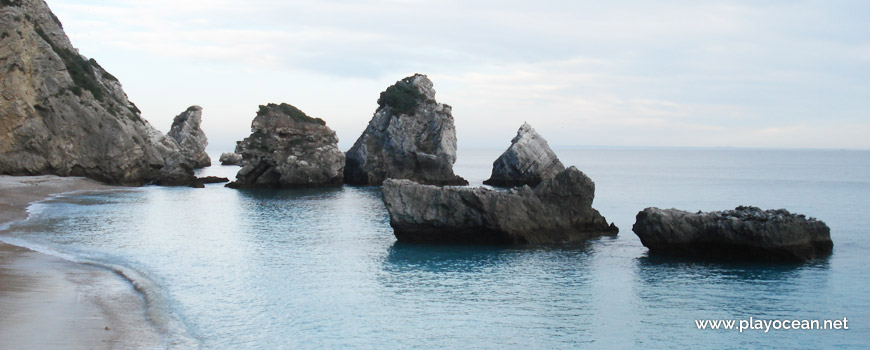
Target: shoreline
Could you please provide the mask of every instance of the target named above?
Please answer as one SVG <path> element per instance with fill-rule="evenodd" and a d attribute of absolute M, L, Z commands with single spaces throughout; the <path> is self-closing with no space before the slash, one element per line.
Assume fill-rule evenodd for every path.
<path fill-rule="evenodd" d="M 55 348 L 76 349 L 144 348 L 151 349 L 168 347 L 166 335 L 161 334 L 148 319 L 145 296 L 134 288 L 129 280 L 112 270 L 84 263 L 74 262 L 19 246 L 0 241 L 0 316 L 0 348 L 7 349 Z M 51 175 L 31 176 L 16 176 L 0 175 L 0 232 L 7 230 L 12 223 L 29 218 L 28 208 L 32 203 L 44 200 L 56 195 L 78 192 L 116 190 L 122 188 L 79 177 L 60 177 Z"/>

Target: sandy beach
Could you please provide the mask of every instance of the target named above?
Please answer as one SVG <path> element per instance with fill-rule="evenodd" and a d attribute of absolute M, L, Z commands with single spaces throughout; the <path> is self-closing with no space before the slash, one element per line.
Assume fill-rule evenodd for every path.
<path fill-rule="evenodd" d="M 145 317 L 145 300 L 127 280 L 109 269 L 67 261 L 60 258 L 0 242 L 0 330 L 0 349 L 55 349 L 166 348 L 166 342 Z M 55 194 L 77 191 L 110 190 L 115 188 L 84 178 L 48 176 L 0 176 L 0 232 L 6 229 L 11 222 L 27 219 L 27 206 Z"/>

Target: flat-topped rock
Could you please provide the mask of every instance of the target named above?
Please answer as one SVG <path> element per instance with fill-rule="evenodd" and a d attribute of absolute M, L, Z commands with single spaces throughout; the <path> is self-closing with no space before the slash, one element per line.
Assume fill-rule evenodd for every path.
<path fill-rule="evenodd" d="M 494 186 L 506 187 L 527 185 L 534 186 L 544 180 L 552 178 L 565 169 L 563 165 L 549 146 L 546 140 L 535 131 L 528 123 L 524 123 L 519 129 L 516 136 L 512 139 L 510 147 L 494 162 L 491 177 L 483 183 Z"/>
<path fill-rule="evenodd" d="M 235 153 L 241 154 L 243 167 L 237 172 L 236 180 L 226 186 L 237 188 L 268 187 L 305 187 L 342 185 L 345 156 L 337 147 L 338 139 L 335 132 L 329 128 L 322 119 L 310 117 L 291 105 L 282 103 L 261 106 L 252 123 L 252 133 L 248 138 L 238 142 Z"/>
<path fill-rule="evenodd" d="M 463 187 L 422 185 L 409 180 L 387 179 L 383 185 L 383 200 L 390 215 L 390 223 L 398 240 L 402 242 L 448 243 L 527 244 L 570 243 L 604 235 L 615 235 L 618 231 L 615 225 L 611 224 L 592 207 L 595 187 L 591 179 L 574 167 L 569 167 L 550 180 L 545 180 L 533 189 L 527 186 L 503 190 Z"/>
<path fill-rule="evenodd" d="M 382 92 L 378 101 L 379 106 L 366 129 L 347 153 L 347 162 L 344 172 L 345 182 L 349 184 L 368 185 L 380 185 L 386 178 L 401 179 L 409 179 L 420 183 L 438 185 L 465 185 L 467 181 L 453 173 L 453 165 L 456 159 L 456 135 L 450 106 L 436 102 L 432 83 L 425 75 L 417 74 L 399 81 Z"/>
<path fill-rule="evenodd" d="M 828 226 L 822 221 L 791 213 L 784 209 L 774 210 L 762 210 L 756 207 L 741 206 L 733 210 L 695 213 L 674 209 L 647 208 L 637 214 L 633 230 L 650 252 L 678 255 L 725 258 L 744 258 L 768 260 L 793 260 L 802 261 L 830 255 L 833 245 Z"/>

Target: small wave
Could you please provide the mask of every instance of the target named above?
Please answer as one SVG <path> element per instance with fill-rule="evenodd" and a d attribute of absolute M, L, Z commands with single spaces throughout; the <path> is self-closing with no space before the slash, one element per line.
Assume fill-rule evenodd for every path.
<path fill-rule="evenodd" d="M 59 258 L 71 262 L 109 271 L 129 283 L 134 290 L 143 298 L 145 305 L 144 312 L 147 320 L 163 338 L 167 348 L 201 348 L 202 344 L 199 338 L 191 334 L 188 328 L 171 307 L 168 300 L 159 287 L 144 274 L 133 269 L 120 265 L 77 256 L 53 248 L 49 246 L 36 243 L 16 237 L 6 236 L 0 236 L 0 242 L 28 249 L 43 254 Z"/>

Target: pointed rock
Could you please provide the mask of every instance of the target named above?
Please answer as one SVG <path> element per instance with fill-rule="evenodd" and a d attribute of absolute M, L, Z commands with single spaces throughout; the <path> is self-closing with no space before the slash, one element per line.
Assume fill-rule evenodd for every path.
<path fill-rule="evenodd" d="M 563 165 L 549 146 L 546 140 L 535 131 L 528 123 L 524 123 L 519 129 L 516 136 L 512 139 L 510 147 L 494 162 L 491 177 L 483 183 L 494 186 L 506 187 L 528 185 L 533 187 L 542 181 L 552 178 L 565 169 Z"/>
<path fill-rule="evenodd" d="M 545 180 L 533 189 L 527 186 L 513 188 L 507 191 L 484 188 L 454 187 L 440 187 L 420 184 L 407 180 L 386 180 L 383 185 L 383 200 L 390 215 L 390 223 L 399 242 L 441 243 L 534 244 L 575 242 L 604 235 L 615 235 L 618 231 L 615 225 L 611 224 L 592 207 L 595 186 L 591 179 L 574 167 L 570 167 L 551 179 Z"/>
<path fill-rule="evenodd" d="M 179 144 L 181 153 L 192 163 L 194 168 L 203 168 L 211 165 L 211 161 L 205 150 L 208 144 L 207 138 L 201 127 L 202 107 L 198 106 L 191 106 L 184 112 L 175 117 L 168 136 L 174 140 Z"/>
<path fill-rule="evenodd" d="M 379 106 L 366 129 L 347 153 L 347 162 L 344 172 L 345 182 L 349 184 L 370 185 L 381 185 L 384 180 L 388 178 L 413 180 L 424 184 L 443 185 L 466 185 L 467 181 L 453 173 L 453 165 L 456 159 L 456 135 L 450 106 L 436 102 L 433 84 L 425 75 L 416 74 L 399 81 L 382 92 L 378 101 Z"/>
<path fill-rule="evenodd" d="M 310 117 L 291 105 L 283 103 L 279 105 L 275 104 L 262 105 L 252 123 L 252 135 L 238 143 L 235 152 L 243 157 L 243 166 L 238 172 L 236 181 L 226 186 L 235 188 L 274 187 L 298 187 L 342 185 L 345 156 L 337 147 L 338 139 L 335 132 L 326 126 L 322 119 Z"/>
<path fill-rule="evenodd" d="M 18 175 L 54 174 L 62 176 L 84 176 L 113 184 L 138 185 L 149 183 L 169 185 L 185 185 L 194 179 L 190 163 L 180 154 L 178 144 L 158 131 L 142 118 L 138 109 L 127 97 L 117 79 L 105 70 L 93 59 L 88 59 L 78 53 L 64 32 L 59 21 L 42 0 L 4 1 L 0 8 L 0 118 L 0 173 Z"/>

